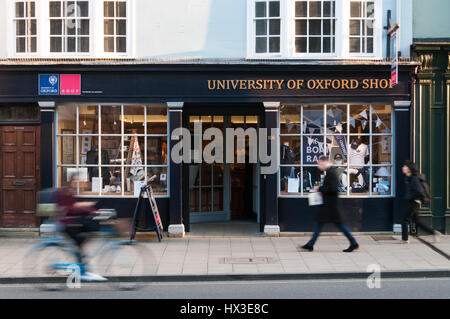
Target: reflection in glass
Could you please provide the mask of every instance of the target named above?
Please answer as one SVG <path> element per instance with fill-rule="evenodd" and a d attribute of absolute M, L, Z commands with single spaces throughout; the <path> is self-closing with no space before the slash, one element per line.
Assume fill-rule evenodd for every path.
<path fill-rule="evenodd" d="M 350 133 L 355 134 L 359 134 L 363 133 L 368 134 L 370 133 L 370 105 L 365 105 L 357 106 L 352 105 L 350 108 L 350 115 L 349 119 L 350 129 Z"/>
<path fill-rule="evenodd" d="M 167 158 L 168 154 L 167 145 L 167 137 L 147 137 L 147 165 L 167 164 Z"/>
<path fill-rule="evenodd" d="M 323 133 L 324 117 L 323 110 L 324 112 L 324 108 L 321 104 L 321 106 L 304 106 L 303 111 L 304 133 L 309 134 L 319 134 Z M 322 127 L 322 132 L 320 131 Z"/>
<path fill-rule="evenodd" d="M 389 105 L 373 105 L 372 108 L 373 111 L 372 116 L 372 132 L 376 134 L 388 134 L 392 133 L 391 130 L 392 126 L 391 125 L 391 106 Z"/>
<path fill-rule="evenodd" d="M 326 113 L 327 127 L 327 134 L 347 134 L 347 105 L 327 105 Z"/>
<path fill-rule="evenodd" d="M 124 106 L 124 134 L 144 134 L 144 128 L 145 124 L 144 117 L 144 106 L 131 106 Z"/>
<path fill-rule="evenodd" d="M 101 123 L 102 127 L 101 128 L 102 134 L 121 134 L 121 105 L 107 106 L 103 106 L 102 104 L 101 109 Z"/>
<path fill-rule="evenodd" d="M 69 130 L 70 131 L 74 132 L 71 134 L 76 134 L 76 105 L 65 105 L 63 106 L 58 106 L 58 134 L 69 134 Z"/>
<path fill-rule="evenodd" d="M 300 106 L 287 106 L 283 105 L 285 106 L 281 106 L 280 113 L 280 134 L 299 134 L 301 129 L 300 116 L 301 112 L 300 110 Z"/>
<path fill-rule="evenodd" d="M 147 134 L 167 134 L 167 107 L 164 105 L 157 104 L 153 105 L 147 106 Z"/>
<path fill-rule="evenodd" d="M 99 118 L 98 107 L 97 105 L 79 105 L 79 134 L 98 134 L 98 122 Z"/>
<path fill-rule="evenodd" d="M 391 157 L 392 149 L 392 137 L 390 136 L 373 136 L 372 139 L 372 164 L 390 164 L 392 160 L 392 155 Z"/>

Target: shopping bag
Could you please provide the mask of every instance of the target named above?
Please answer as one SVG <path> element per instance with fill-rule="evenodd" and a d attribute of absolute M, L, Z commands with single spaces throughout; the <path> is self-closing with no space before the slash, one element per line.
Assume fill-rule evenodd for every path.
<path fill-rule="evenodd" d="M 322 205 L 323 203 L 323 198 L 321 193 L 319 192 L 313 192 L 308 195 L 308 202 L 309 206 L 313 206 Z"/>

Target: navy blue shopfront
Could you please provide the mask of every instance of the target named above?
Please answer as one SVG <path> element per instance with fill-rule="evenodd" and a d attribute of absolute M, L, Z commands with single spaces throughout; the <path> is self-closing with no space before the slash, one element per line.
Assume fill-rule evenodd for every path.
<path fill-rule="evenodd" d="M 148 170 L 154 169 L 165 182 L 168 190 L 162 190 L 157 202 L 165 230 L 171 225 L 183 225 L 188 232 L 192 221 L 193 198 L 200 192 L 212 198 L 213 203 L 205 203 L 201 196 L 198 205 L 220 205 L 217 211 L 233 210 L 233 195 L 227 196 L 217 190 L 221 187 L 230 187 L 232 180 L 220 179 L 219 185 L 198 186 L 199 190 L 194 192 L 190 180 L 193 169 L 187 164 L 174 163 L 170 158 L 170 150 L 179 140 L 169 138 L 175 128 L 189 128 L 192 118 L 211 117 L 211 124 L 217 119 L 227 121 L 231 127 L 241 117 L 246 124 L 255 117 L 258 128 L 279 128 L 280 135 L 267 138 L 268 150 L 274 141 L 294 151 L 289 163 L 282 161 L 277 173 L 255 176 L 264 165 L 253 168 L 254 194 L 253 209 L 258 206 L 258 221 L 262 232 L 269 226 L 278 226 L 281 231 L 312 231 L 316 208 L 308 206 L 307 194 L 312 186 L 305 176 L 313 176 L 315 171 L 305 157 L 306 143 L 315 143 L 334 156 L 332 149 L 341 134 L 349 146 L 356 140 L 368 150 L 360 170 L 364 174 L 365 186 L 357 184 L 360 173 L 343 181 L 347 192 L 343 199 L 349 225 L 353 231 L 392 231 L 393 224 L 399 223 L 402 203 L 403 182 L 399 164 L 410 157 L 413 105 L 413 63 L 400 64 L 400 83 L 392 88 L 390 84 L 390 65 L 385 63 L 343 64 L 325 63 L 317 64 L 283 63 L 265 64 L 240 62 L 224 64 L 153 64 L 134 62 L 103 64 L 71 64 L 57 65 L 43 64 L 25 65 L 13 64 L 0 66 L 0 108 L 16 105 L 33 105 L 40 109 L 40 189 L 54 187 L 59 174 L 67 174 L 67 169 L 59 168 L 59 159 L 55 154 L 59 145 L 72 141 L 56 135 L 58 108 L 70 104 L 78 115 L 74 123 L 79 127 L 92 114 L 91 105 L 100 105 L 98 113 L 112 105 L 145 105 L 146 114 L 151 114 L 154 105 L 167 107 L 167 137 L 158 136 L 167 145 L 167 162 L 150 163 Z M 81 75 L 80 93 L 39 94 L 39 74 L 56 75 Z M 81 196 L 87 200 L 98 200 L 97 207 L 114 208 L 124 217 L 131 217 L 137 198 L 131 196 Z M 359 155 L 355 153 L 351 163 L 342 164 L 346 174 L 350 173 Z M 112 121 L 126 121 L 126 113 L 118 111 L 118 117 L 111 117 Z M 0 125 L 12 124 L 8 119 L 0 118 Z M 100 144 L 112 143 L 100 136 Z M 144 136 L 150 148 L 151 137 Z M 222 199 L 214 204 L 215 194 Z M 17 120 L 13 124 L 28 124 Z M 135 116 L 130 123 L 140 120 Z M 76 139 L 84 140 L 73 132 Z M 81 106 L 88 111 L 82 114 Z"/>

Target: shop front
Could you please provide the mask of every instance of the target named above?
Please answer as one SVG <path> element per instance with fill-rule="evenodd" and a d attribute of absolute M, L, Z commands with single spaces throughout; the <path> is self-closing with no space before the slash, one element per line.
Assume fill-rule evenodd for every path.
<path fill-rule="evenodd" d="M 163 224 L 171 236 L 182 236 L 192 223 L 238 220 L 247 220 L 259 224 L 260 230 L 269 235 L 276 235 L 281 231 L 311 231 L 316 208 L 308 206 L 307 198 L 313 187 L 320 184 L 324 177 L 317 168 L 316 161 L 321 154 L 329 156 L 340 172 L 340 192 L 348 215 L 347 220 L 353 231 L 392 231 L 393 225 L 399 223 L 403 185 L 400 164 L 411 156 L 412 75 L 415 64 L 407 62 L 400 63 L 400 83 L 394 87 L 390 81 L 390 65 L 384 62 L 342 63 L 275 63 L 262 65 L 256 62 L 238 61 L 232 63 L 196 64 L 192 63 L 169 64 L 154 64 L 133 62 L 61 65 L 36 64 L 26 66 L 14 64 L 0 66 L 0 101 L 2 110 L 37 109 L 37 114 L 28 125 L 36 125 L 39 142 L 35 147 L 33 167 L 38 168 L 36 181 L 27 181 L 28 175 L 12 176 L 6 168 L 11 154 L 8 129 L 27 124 L 27 120 L 14 120 L 11 112 L 2 112 L 2 209 L 0 213 L 2 226 L 24 225 L 22 215 L 34 216 L 34 207 L 19 211 L 5 207 L 13 185 L 22 194 L 31 194 L 30 185 L 35 182 L 36 189 L 65 186 L 76 174 L 80 180 L 76 194 L 82 199 L 98 201 L 97 207 L 115 208 L 121 217 L 131 217 L 138 192 L 145 179 L 155 175 L 154 189 Z M 208 160 L 205 155 L 212 147 L 215 161 Z M 246 134 L 241 144 L 234 131 Z M 173 157 L 182 145 L 182 160 Z M 32 227 L 38 222 L 37 218 L 24 224 Z M 189 135 L 189 139 L 179 133 L 183 128 Z M 215 129 L 214 140 L 209 129 Z M 27 201 L 36 202 L 36 195 Z"/>

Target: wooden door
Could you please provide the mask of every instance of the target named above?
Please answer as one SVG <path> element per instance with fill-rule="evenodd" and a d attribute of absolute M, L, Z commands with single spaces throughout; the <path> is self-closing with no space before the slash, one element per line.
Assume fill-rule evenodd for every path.
<path fill-rule="evenodd" d="M 4 227 L 33 227 L 37 226 L 38 219 L 36 216 L 37 193 L 40 183 L 40 126 L 35 126 L 1 126 L 1 133 L 0 157 L 1 161 L 1 175 L 2 181 L 1 185 L 0 216 L 0 224 Z M 48 152 L 52 152 L 50 144 Z"/>

